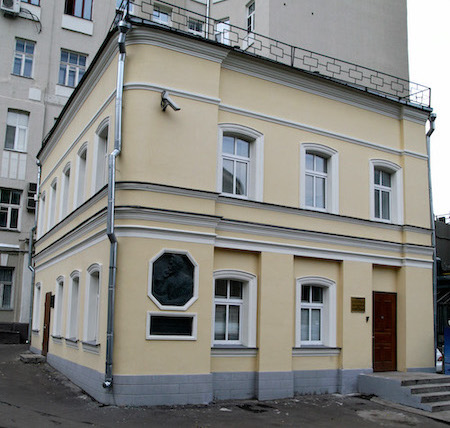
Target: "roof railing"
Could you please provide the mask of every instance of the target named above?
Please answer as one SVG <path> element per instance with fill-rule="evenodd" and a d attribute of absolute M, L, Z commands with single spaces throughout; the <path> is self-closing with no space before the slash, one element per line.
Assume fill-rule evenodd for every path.
<path fill-rule="evenodd" d="M 417 83 L 379 71 L 285 43 L 263 35 L 230 24 L 191 10 L 186 9 L 163 0 L 139 0 L 133 1 L 123 0 L 119 10 L 127 9 L 130 20 L 137 22 L 160 26 L 180 31 L 230 47 L 254 56 L 263 58 L 327 78 L 334 81 L 399 102 L 420 107 L 431 107 L 431 89 Z"/>

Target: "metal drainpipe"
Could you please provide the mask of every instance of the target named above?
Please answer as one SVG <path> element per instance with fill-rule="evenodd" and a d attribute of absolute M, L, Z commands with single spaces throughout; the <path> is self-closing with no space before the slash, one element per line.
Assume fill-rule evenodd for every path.
<path fill-rule="evenodd" d="M 432 112 L 429 117 L 430 127 L 426 135 L 427 152 L 428 160 L 428 178 L 429 188 L 430 210 L 430 217 L 432 234 L 431 237 L 431 242 L 433 250 L 433 265 L 432 274 L 433 278 L 432 282 L 433 286 L 433 309 L 434 315 L 433 319 L 434 325 L 434 348 L 437 349 L 437 268 L 436 239 L 435 228 L 434 215 L 433 200 L 431 180 L 430 148 L 430 142 L 431 136 L 435 130 L 435 126 L 436 114 Z M 433 355 L 436 353 L 434 351 Z"/>
<path fill-rule="evenodd" d="M 41 169 L 41 165 L 38 159 L 37 164 L 38 168 L 37 179 L 36 197 L 35 214 L 34 225 L 30 231 L 29 243 L 28 254 L 28 268 L 31 272 L 31 291 L 30 295 L 29 316 L 28 341 L 29 345 L 31 343 L 32 321 L 34 301 L 34 291 L 35 273 L 35 269 L 33 265 L 32 258 L 32 253 L 34 245 L 34 234 L 37 229 L 37 225 L 39 202 L 40 187 Z"/>
<path fill-rule="evenodd" d="M 124 69 L 126 53 L 125 46 L 126 35 L 132 26 L 125 21 L 126 11 L 118 24 L 119 34 L 118 41 L 119 51 L 115 111 L 115 128 L 114 149 L 109 156 L 108 161 L 108 195 L 107 218 L 107 235 L 110 241 L 110 257 L 109 270 L 108 293 L 108 305 L 107 326 L 106 349 L 105 379 L 103 383 L 103 388 L 112 388 L 113 380 L 112 370 L 113 358 L 114 318 L 114 308 L 117 265 L 117 239 L 115 234 L 114 223 L 115 189 L 115 172 L 116 158 L 121 154 L 122 136 L 122 112 Z"/>

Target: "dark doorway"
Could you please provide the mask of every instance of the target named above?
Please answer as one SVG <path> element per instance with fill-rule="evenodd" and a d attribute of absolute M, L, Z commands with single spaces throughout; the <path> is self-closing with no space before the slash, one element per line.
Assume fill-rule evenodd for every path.
<path fill-rule="evenodd" d="M 373 295 L 373 368 L 374 372 L 391 371 L 395 371 L 397 367 L 396 338 L 396 293 L 374 292 Z"/>
<path fill-rule="evenodd" d="M 51 308 L 51 304 L 52 296 L 51 292 L 47 292 L 45 296 L 44 317 L 43 333 L 42 352 L 42 356 L 46 356 L 48 352 L 49 338 L 50 320 Z"/>

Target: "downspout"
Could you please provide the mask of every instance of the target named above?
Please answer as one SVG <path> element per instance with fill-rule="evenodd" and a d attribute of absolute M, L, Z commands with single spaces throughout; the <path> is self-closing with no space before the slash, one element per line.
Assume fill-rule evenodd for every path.
<path fill-rule="evenodd" d="M 206 29 L 206 39 L 209 39 L 210 32 L 209 29 L 209 24 L 210 6 L 210 0 L 207 0 L 206 5 L 206 23 L 205 21 Z"/>
<path fill-rule="evenodd" d="M 28 251 L 28 268 L 31 272 L 31 283 L 29 313 L 28 343 L 31 344 L 32 320 L 33 315 L 34 297 L 35 269 L 33 265 L 33 259 L 34 235 L 37 229 L 37 225 L 39 202 L 40 189 L 41 169 L 41 164 L 39 160 L 37 160 L 38 171 L 37 176 L 36 200 L 35 209 L 35 215 L 34 224 L 30 231 Z"/>
<path fill-rule="evenodd" d="M 115 196 L 115 172 L 116 158 L 121 154 L 122 138 L 122 115 L 123 93 L 124 71 L 126 52 L 125 45 L 126 35 L 132 26 L 124 20 L 126 16 L 126 11 L 118 24 L 119 34 L 118 40 L 119 52 L 116 91 L 115 114 L 114 149 L 109 156 L 108 161 L 108 194 L 107 217 L 107 235 L 110 241 L 110 255 L 108 289 L 108 302 L 106 350 L 105 379 L 103 383 L 103 388 L 112 388 L 113 378 L 112 372 L 113 358 L 114 318 L 114 308 L 117 265 L 117 238 L 115 234 L 114 218 Z"/>
<path fill-rule="evenodd" d="M 429 190 L 430 208 L 431 236 L 431 242 L 433 250 L 432 284 L 433 286 L 433 310 L 434 318 L 433 316 L 434 336 L 434 348 L 437 349 L 437 268 L 436 239 L 434 215 L 432 188 L 431 181 L 431 166 L 430 159 L 431 155 L 430 144 L 431 136 L 435 130 L 436 113 L 430 113 L 429 119 L 430 127 L 426 134 L 426 139 L 428 162 L 428 176 Z M 435 350 L 433 354 L 434 356 Z"/>

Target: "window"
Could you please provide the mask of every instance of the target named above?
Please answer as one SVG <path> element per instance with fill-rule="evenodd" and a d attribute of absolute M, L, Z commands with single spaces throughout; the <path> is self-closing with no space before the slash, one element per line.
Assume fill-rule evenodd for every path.
<path fill-rule="evenodd" d="M 38 6 L 40 5 L 40 0 L 21 0 L 22 2 Z"/>
<path fill-rule="evenodd" d="M 7 115 L 7 121 L 5 141 L 5 149 L 9 150 L 13 150 L 22 152 L 26 152 L 27 148 L 28 123 L 29 119 L 29 114 L 25 112 L 18 111 L 9 109 Z"/>
<path fill-rule="evenodd" d="M 296 347 L 307 346 L 317 346 L 336 347 L 336 286 L 335 282 L 329 279 L 320 277 L 304 277 L 297 280 L 296 291 Z"/>
<path fill-rule="evenodd" d="M 86 176 L 87 154 L 87 149 L 86 144 L 81 147 L 78 153 L 77 180 L 77 185 L 75 203 L 75 208 L 82 204 L 84 202 L 86 182 Z"/>
<path fill-rule="evenodd" d="M 185 313 L 161 312 L 147 312 L 146 340 L 197 340 L 197 314 Z"/>
<path fill-rule="evenodd" d="M 72 339 L 78 339 L 78 327 L 79 295 L 79 272 L 76 271 L 71 274 L 71 284 L 70 288 L 69 301 L 67 319 L 67 326 L 66 337 Z"/>
<path fill-rule="evenodd" d="M 46 212 L 46 194 L 47 193 L 43 192 L 40 198 L 40 201 L 38 211 L 38 229 L 37 233 L 38 237 L 41 237 L 44 233 L 45 218 Z"/>
<path fill-rule="evenodd" d="M 334 149 L 315 143 L 302 143 L 300 153 L 300 167 L 301 171 L 300 184 L 300 204 L 301 208 L 305 208 L 334 213 L 338 213 L 339 188 L 338 165 L 338 154 Z"/>
<path fill-rule="evenodd" d="M 12 309 L 12 296 L 13 286 L 12 282 L 13 278 L 13 268 L 0 267 L 0 309 Z"/>
<path fill-rule="evenodd" d="M 195 34 L 199 35 L 203 35 L 203 22 L 199 20 L 193 18 L 189 18 L 188 23 L 188 27 L 189 31 Z"/>
<path fill-rule="evenodd" d="M 95 172 L 95 180 L 93 181 L 94 187 L 94 194 L 107 184 L 108 162 L 108 122 L 105 123 L 107 124 L 103 123 L 99 128 L 100 130 L 96 132 L 95 159 L 94 164 L 96 165 Z"/>
<path fill-rule="evenodd" d="M 71 169 L 70 167 L 70 163 L 68 163 L 64 169 L 63 171 L 62 178 L 62 189 L 61 200 L 60 215 L 60 219 L 63 219 L 68 213 L 68 206 L 70 186 L 70 173 Z"/>
<path fill-rule="evenodd" d="M 57 187 L 57 183 L 56 179 L 54 179 L 51 185 L 50 191 L 49 212 L 48 227 L 49 229 L 53 227 L 55 223 L 56 215 L 56 205 Z"/>
<path fill-rule="evenodd" d="M 305 203 L 307 207 L 319 208 L 320 209 L 325 209 L 326 205 L 327 181 L 327 161 L 324 157 L 311 153 L 306 153 L 305 168 L 305 176 L 306 184 L 305 182 L 306 198 Z"/>
<path fill-rule="evenodd" d="M 85 320 L 84 341 L 95 344 L 98 343 L 98 333 L 99 311 L 100 275 L 100 267 L 97 265 L 92 265 L 88 270 L 88 280 L 85 305 L 86 311 Z"/>
<path fill-rule="evenodd" d="M 13 74 L 24 77 L 31 77 L 33 70 L 33 62 L 34 54 L 35 42 L 30 41 L 21 39 L 16 39 L 16 40 L 13 69 Z"/>
<path fill-rule="evenodd" d="M 55 298 L 54 326 L 53 327 L 53 336 L 58 337 L 62 337 L 62 326 L 63 312 L 64 290 L 64 278 L 60 276 L 57 280 Z"/>
<path fill-rule="evenodd" d="M 213 346 L 228 345 L 233 345 L 251 347 L 256 347 L 256 316 L 257 286 L 256 277 L 249 273 L 238 271 L 221 270 L 214 273 L 214 297 L 213 320 Z"/>
<path fill-rule="evenodd" d="M 64 12 L 65 14 L 89 20 L 91 20 L 92 10 L 92 0 L 65 0 L 65 8 Z"/>
<path fill-rule="evenodd" d="M 79 83 L 85 72 L 86 68 L 86 60 L 87 56 L 83 54 L 72 52 L 65 50 L 61 50 L 58 84 L 63 86 L 74 87 Z"/>
<path fill-rule="evenodd" d="M 20 202 L 21 192 L 17 190 L 8 189 L 0 188 L 0 228 L 14 229 L 18 229 L 19 216 L 20 208 Z"/>
<path fill-rule="evenodd" d="M 216 27 L 215 38 L 217 42 L 227 45 L 230 45 L 230 26 L 229 19 L 227 19 L 216 23 Z"/>
<path fill-rule="evenodd" d="M 252 129 L 240 125 L 226 124 L 219 125 L 219 150 L 218 191 L 226 195 L 257 200 L 262 200 L 263 190 L 263 135 Z"/>
<path fill-rule="evenodd" d="M 41 284 L 37 283 L 34 288 L 33 307 L 32 329 L 35 331 L 38 331 L 40 326 L 40 315 L 41 293 Z"/>
<path fill-rule="evenodd" d="M 170 26 L 172 25 L 171 20 L 171 14 L 172 12 L 170 8 L 159 5 L 154 5 L 153 9 L 153 13 L 152 17 L 153 21 L 164 25 Z"/>
<path fill-rule="evenodd" d="M 247 33 L 251 33 L 255 31 L 255 2 L 253 1 L 247 5 Z"/>
<path fill-rule="evenodd" d="M 403 195 L 402 172 L 401 168 L 397 165 L 391 162 L 383 160 L 370 160 L 370 172 L 371 218 L 378 221 L 391 222 L 401 224 L 403 221 Z"/>

